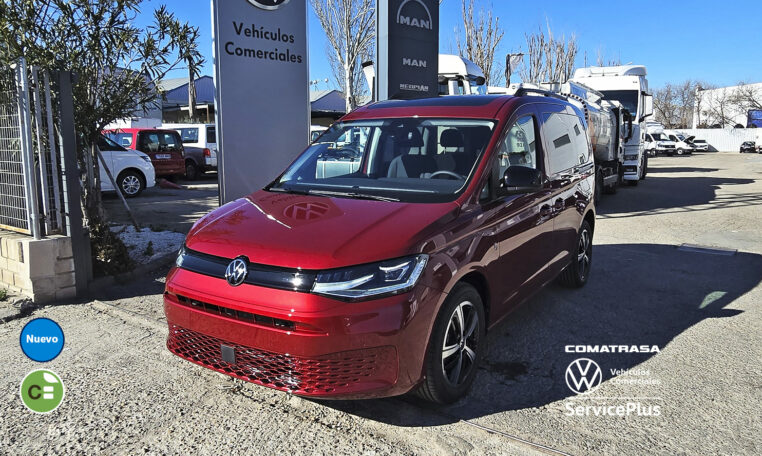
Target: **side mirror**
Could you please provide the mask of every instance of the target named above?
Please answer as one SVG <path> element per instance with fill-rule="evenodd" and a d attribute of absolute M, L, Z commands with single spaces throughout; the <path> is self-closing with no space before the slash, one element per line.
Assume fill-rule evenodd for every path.
<path fill-rule="evenodd" d="M 653 116 L 653 96 L 645 94 L 643 99 L 644 103 L 643 113 L 640 119 L 640 122 L 644 121 L 648 117 Z"/>
<path fill-rule="evenodd" d="M 500 183 L 499 190 L 499 194 L 525 193 L 536 190 L 542 187 L 543 183 L 543 173 L 539 170 L 522 166 L 509 166 L 505 171 Z"/>

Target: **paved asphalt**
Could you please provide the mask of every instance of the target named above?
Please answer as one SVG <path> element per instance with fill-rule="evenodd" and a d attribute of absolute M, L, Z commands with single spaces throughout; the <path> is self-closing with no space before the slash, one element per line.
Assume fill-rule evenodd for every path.
<path fill-rule="evenodd" d="M 306 400 L 221 376 L 171 355 L 164 346 L 167 331 L 161 304 L 164 270 L 158 270 L 139 281 L 109 290 L 97 299 L 40 309 L 30 316 L 0 324 L 0 387 L 5 399 L 0 405 L 0 454 L 116 453 L 181 454 L 554 454 L 749 454 L 762 454 L 762 235 L 762 154 L 710 153 L 686 157 L 651 158 L 648 178 L 636 187 L 626 187 L 603 201 L 597 218 L 592 276 L 586 288 L 571 291 L 555 285 L 540 292 L 488 335 L 489 351 L 470 396 L 451 406 L 437 408 L 410 397 L 368 401 L 323 402 Z M 25 358 L 17 344 L 22 325 L 38 315 L 58 320 L 66 334 L 66 349 L 56 360 L 44 365 L 62 376 L 68 394 L 60 408 L 48 416 L 25 411 L 17 393 L 24 374 L 39 366 Z M 216 198 L 213 190 L 156 191 L 134 205 L 144 219 L 158 218 L 181 231 Z M 575 394 L 567 385 L 565 370 L 577 358 L 590 358 L 602 368 L 603 384 L 588 394 Z M 566 347 L 608 346 L 648 346 L 647 353 L 568 353 Z M 180 222 L 171 220 L 181 208 L 171 201 L 181 197 L 194 215 L 182 213 Z M 738 251 L 734 252 L 679 249 L 683 243 Z M 634 409 L 629 415 L 616 417 L 617 407 Z"/>

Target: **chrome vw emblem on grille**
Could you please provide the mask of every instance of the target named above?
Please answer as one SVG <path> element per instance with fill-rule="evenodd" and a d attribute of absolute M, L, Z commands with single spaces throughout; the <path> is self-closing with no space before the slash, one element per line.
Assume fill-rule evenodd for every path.
<path fill-rule="evenodd" d="M 233 260 L 227 267 L 225 274 L 225 277 L 228 283 L 232 286 L 237 286 L 241 284 L 245 279 L 248 273 L 248 260 L 244 257 L 238 257 Z"/>

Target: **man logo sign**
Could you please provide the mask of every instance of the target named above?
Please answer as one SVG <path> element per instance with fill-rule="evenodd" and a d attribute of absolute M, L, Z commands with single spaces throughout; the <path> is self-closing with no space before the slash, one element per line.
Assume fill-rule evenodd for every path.
<path fill-rule="evenodd" d="M 598 387 L 602 380 L 602 372 L 598 364 L 593 360 L 586 358 L 579 358 L 571 363 L 566 370 L 565 377 L 567 385 L 572 391 L 578 394 L 583 394 L 588 393 Z"/>
<path fill-rule="evenodd" d="M 396 19 L 398 24 L 424 29 L 433 30 L 433 23 L 430 11 L 424 3 L 419 0 L 404 0 L 399 6 Z M 410 10 L 410 6 L 418 4 L 422 8 L 425 15 L 418 15 L 418 17 L 409 14 L 409 11 L 403 12 L 403 9 L 408 6 L 407 10 Z M 421 12 L 419 8 L 419 13 Z"/>
<path fill-rule="evenodd" d="M 248 0 L 249 3 L 259 8 L 267 10 L 275 10 L 279 8 L 289 2 L 289 0 Z"/>

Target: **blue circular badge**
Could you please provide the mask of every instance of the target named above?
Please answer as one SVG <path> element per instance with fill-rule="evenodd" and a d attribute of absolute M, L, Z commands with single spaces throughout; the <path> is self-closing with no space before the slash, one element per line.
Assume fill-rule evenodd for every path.
<path fill-rule="evenodd" d="M 23 329 L 20 336 L 20 346 L 25 355 L 31 359 L 38 362 L 46 362 L 52 360 L 58 356 L 63 349 L 64 341 L 64 335 L 60 326 L 55 322 L 47 318 L 36 318 L 27 323 Z"/>

